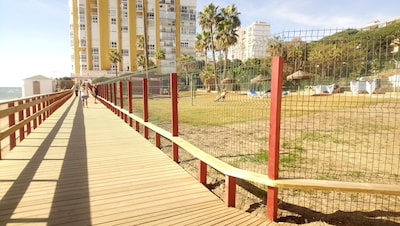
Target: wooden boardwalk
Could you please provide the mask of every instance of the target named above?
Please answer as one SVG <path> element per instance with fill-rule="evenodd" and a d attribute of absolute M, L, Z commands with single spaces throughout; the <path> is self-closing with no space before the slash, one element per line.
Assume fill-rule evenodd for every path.
<path fill-rule="evenodd" d="M 277 224 L 236 209 L 226 207 L 222 201 L 208 190 L 162 152 L 102 105 L 93 103 L 93 98 L 89 98 L 89 108 L 82 108 L 78 99 L 73 97 L 52 115 L 38 128 L 0 161 L 0 225 L 275 225 Z"/>

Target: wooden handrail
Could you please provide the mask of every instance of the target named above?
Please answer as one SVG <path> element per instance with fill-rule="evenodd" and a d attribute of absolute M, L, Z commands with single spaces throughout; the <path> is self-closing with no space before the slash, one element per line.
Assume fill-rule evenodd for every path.
<path fill-rule="evenodd" d="M 39 118 L 39 125 L 41 120 L 40 116 L 43 115 L 43 120 L 47 117 L 56 109 L 64 103 L 65 103 L 68 98 L 72 96 L 72 91 L 62 91 L 62 92 L 32 96 L 24 98 L 10 100 L 1 102 L 2 105 L 7 105 L 15 103 L 19 103 L 17 105 L 0 110 L 0 120 L 18 113 L 19 115 L 19 121 L 4 129 L 0 133 L 0 141 L 10 136 L 10 151 L 15 145 L 17 139 L 14 134 L 20 129 L 20 133 L 19 137 L 20 141 L 24 139 L 25 132 L 30 132 L 32 128 L 28 125 L 34 120 L 34 129 L 36 125 L 35 119 Z M 24 127 L 28 124 L 27 131 L 24 131 Z M 1 153 L 4 149 L 0 148 L 0 160 L 1 158 Z M 22 113 L 22 111 L 28 111 L 29 109 L 29 113 Z M 42 108 L 40 103 L 45 103 Z M 31 107 L 33 109 L 31 113 L 30 111 Z M 39 106 L 37 110 L 35 106 Z"/>
<path fill-rule="evenodd" d="M 2 131 L 0 131 L 0 140 L 2 140 L 26 125 L 35 119 L 40 115 L 57 105 L 61 103 L 66 102 L 64 101 L 70 97 L 68 96 L 64 96 L 63 98 L 56 101 L 32 115 L 17 123 L 13 126 L 6 129 Z M 25 104 L 17 106 L 11 109 L 7 109 L 0 112 L 3 116 L 3 112 L 8 112 L 7 116 L 14 113 L 27 108 L 33 106 L 38 103 L 47 101 L 47 100 L 56 98 L 62 95 L 60 93 L 59 95 L 50 97 L 45 97 L 47 98 L 39 99 L 42 101 L 35 101 L 31 102 L 36 104 Z M 19 107 L 23 106 L 23 108 Z"/>
<path fill-rule="evenodd" d="M 145 122 L 139 117 L 123 109 L 118 109 L 124 114 L 156 133 L 176 144 L 181 148 L 192 155 L 196 158 L 204 162 L 211 167 L 225 175 L 268 186 L 282 188 L 312 189 L 319 190 L 325 190 L 345 192 L 350 192 L 391 195 L 400 195 L 400 185 L 369 183 L 358 182 L 336 181 L 313 179 L 296 179 L 280 178 L 273 180 L 266 175 L 237 168 L 207 153 L 180 137 L 175 137 L 169 132 L 149 122 Z M 113 107 L 119 108 L 114 105 Z"/>

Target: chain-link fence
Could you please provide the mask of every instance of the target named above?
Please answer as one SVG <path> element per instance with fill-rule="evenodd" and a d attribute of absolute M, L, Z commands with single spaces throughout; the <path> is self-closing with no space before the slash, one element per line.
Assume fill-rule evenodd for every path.
<path fill-rule="evenodd" d="M 385 184 L 400 184 L 400 66 L 397 40 L 400 36 L 381 29 L 381 35 L 371 32 L 348 29 L 344 30 L 323 30 L 283 32 L 269 39 L 266 51 L 268 55 L 280 55 L 284 57 L 284 77 L 282 99 L 279 177 Z M 205 65 L 200 62 L 180 62 L 179 83 L 179 136 L 208 153 L 238 168 L 267 175 L 271 78 L 271 56 L 262 59 L 232 60 L 225 64 L 223 60 Z M 347 223 L 354 225 L 400 224 L 400 197 L 379 194 L 293 189 L 280 189 L 278 220 L 285 221 L 289 219 L 295 222 L 323 221 L 337 225 Z M 149 121 L 171 131 L 171 110 L 169 75 L 158 75 L 156 70 L 146 74 L 140 73 L 126 76 L 121 80 L 132 81 L 134 114 L 143 115 L 142 78 L 147 76 L 149 83 Z M 266 187 L 238 180 L 238 192 L 242 194 L 237 201 L 237 205 L 250 212 L 257 211 L 264 215 Z M 224 177 L 210 170 L 208 185 L 216 194 L 222 194 Z M 197 160 L 184 152 L 180 152 L 179 163 L 195 176 L 197 171 Z M 169 155 L 171 147 L 167 145 L 162 148 Z"/>

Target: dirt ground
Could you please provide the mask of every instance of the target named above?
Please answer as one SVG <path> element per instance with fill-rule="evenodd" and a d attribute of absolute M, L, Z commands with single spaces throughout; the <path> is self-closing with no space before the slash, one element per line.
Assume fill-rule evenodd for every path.
<path fill-rule="evenodd" d="M 298 117 L 287 118 L 281 122 L 281 156 L 293 156 L 296 160 L 291 160 L 281 165 L 280 177 L 323 179 L 377 183 L 400 183 L 400 118 L 398 101 L 393 106 L 383 103 L 372 106 L 353 108 L 345 111 L 335 110 Z M 278 222 L 307 225 L 338 225 L 342 226 L 359 225 L 400 225 L 400 197 L 363 194 L 347 194 L 339 192 L 304 191 L 292 190 L 280 191 L 279 202 Z M 203 150 L 210 150 L 209 153 L 237 167 L 259 172 L 267 172 L 267 163 L 262 160 L 252 161 L 254 156 L 259 156 L 258 150 L 267 147 L 266 129 L 270 122 L 250 122 L 221 126 L 193 126 L 185 124 L 179 124 L 180 136 L 191 143 Z M 236 207 L 260 216 L 265 216 L 265 188 L 242 181 L 238 181 Z M 208 188 L 223 200 L 224 191 L 224 176 L 209 169 Z M 197 161 L 183 151 L 180 151 L 180 164 L 196 178 L 197 172 Z M 171 146 L 167 144 L 161 148 L 166 154 L 170 154 Z M 251 147 L 251 150 L 243 151 L 243 147 Z"/>

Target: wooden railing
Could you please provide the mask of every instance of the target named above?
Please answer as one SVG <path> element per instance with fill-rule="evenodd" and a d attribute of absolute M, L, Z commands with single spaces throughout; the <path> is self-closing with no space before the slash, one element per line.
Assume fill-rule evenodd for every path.
<path fill-rule="evenodd" d="M 138 132 L 142 127 L 144 137 L 149 138 L 149 129 L 155 133 L 155 144 L 159 149 L 161 146 L 161 137 L 163 137 L 172 143 L 172 157 L 174 161 L 178 162 L 178 147 L 194 156 L 199 161 L 198 174 L 199 182 L 205 185 L 207 177 L 207 165 L 225 175 L 225 186 L 226 190 L 225 197 L 226 205 L 231 207 L 235 206 L 236 188 L 236 179 L 240 179 L 251 182 L 267 186 L 267 206 L 266 215 L 269 220 L 277 220 L 278 198 L 278 188 L 289 188 L 323 190 L 349 192 L 368 193 L 373 194 L 400 195 L 400 185 L 368 183 L 351 182 L 309 179 L 287 179 L 278 177 L 279 151 L 280 107 L 279 105 L 281 96 L 282 58 L 273 58 L 271 101 L 271 117 L 269 144 L 269 160 L 268 175 L 261 174 L 240 169 L 218 159 L 186 141 L 178 136 L 178 114 L 177 110 L 178 102 L 178 95 L 176 74 L 171 74 L 170 82 L 171 92 L 172 131 L 167 131 L 149 122 L 148 123 L 147 88 L 147 80 L 143 78 L 143 96 L 144 100 L 143 113 L 143 118 L 138 117 L 132 113 L 132 104 L 131 100 L 132 92 L 132 84 L 128 80 L 128 106 L 126 111 L 123 105 L 122 82 L 110 84 L 102 84 L 100 90 L 100 101 L 132 127 L 135 127 Z M 117 95 L 119 98 L 119 103 L 117 103 Z"/>
<path fill-rule="evenodd" d="M 72 95 L 72 89 L 55 93 L 31 96 L 26 98 L 14 99 L 0 102 L 0 160 L 3 152 L 10 151 L 16 146 L 17 143 L 21 141 L 45 120 L 57 109 L 65 103 Z"/>

